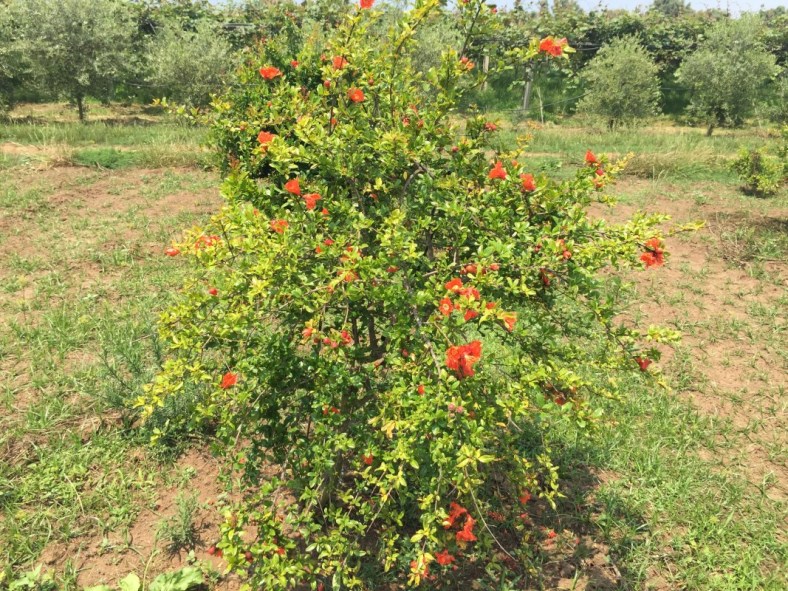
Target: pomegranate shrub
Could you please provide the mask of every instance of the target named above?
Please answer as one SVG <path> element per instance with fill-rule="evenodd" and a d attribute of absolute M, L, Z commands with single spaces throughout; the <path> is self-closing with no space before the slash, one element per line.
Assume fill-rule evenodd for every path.
<path fill-rule="evenodd" d="M 163 315 L 161 331 L 169 346 L 169 359 L 138 403 L 147 416 L 186 396 L 198 399 L 184 423 L 211 425 L 244 493 L 242 501 L 226 507 L 226 520 L 214 550 L 255 589 L 378 589 L 387 584 L 442 588 L 472 578 L 490 586 L 520 579 L 533 534 L 527 507 L 532 498 L 552 503 L 558 493 L 559 469 L 550 459 L 555 424 L 584 431 L 602 416 L 594 399 L 616 396 L 613 376 L 620 371 L 646 371 L 656 352 L 640 344 L 665 336 L 658 328 L 643 333 L 614 324 L 618 303 L 602 293 L 601 269 L 658 266 L 664 262 L 663 246 L 653 227 L 665 218 L 644 215 L 617 226 L 586 215 L 590 204 L 605 201 L 605 189 L 618 167 L 588 152 L 573 178 L 557 182 L 533 171 L 521 150 L 494 153 L 489 146 L 498 124 L 474 117 L 459 127 L 452 114 L 463 91 L 479 83 L 482 76 L 467 55 L 447 50 L 439 66 L 421 75 L 412 66 L 413 35 L 438 6 L 437 0 L 421 2 L 381 40 L 369 32 L 382 15 L 366 0 L 326 40 L 305 42 L 297 55 L 287 55 L 288 43 L 265 42 L 241 71 L 239 85 L 214 103 L 214 138 L 227 164 L 226 205 L 205 227 L 193 229 L 166 254 L 187 256 L 195 271 L 176 304 Z M 479 0 L 460 5 L 467 47 L 473 37 L 495 27 L 495 13 Z M 566 39 L 532 40 L 519 59 L 566 59 Z"/>

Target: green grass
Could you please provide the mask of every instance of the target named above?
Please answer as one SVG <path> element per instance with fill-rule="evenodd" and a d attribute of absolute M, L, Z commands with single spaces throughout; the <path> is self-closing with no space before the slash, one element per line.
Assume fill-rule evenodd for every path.
<path fill-rule="evenodd" d="M 186 166 L 205 167 L 210 166 L 209 156 L 202 147 L 206 137 L 206 129 L 199 127 L 180 124 L 160 114 L 137 117 L 145 110 L 131 109 L 131 115 L 119 107 L 102 107 L 100 114 L 110 119 L 89 120 L 86 124 L 75 121 L 43 121 L 38 118 L 18 118 L 0 124 L 0 144 L 9 143 L 14 145 L 15 150 L 11 152 L 0 151 L 0 170 L 29 165 L 47 164 L 86 166 L 108 169 L 139 167 L 157 168 Z M 45 106 L 41 106 L 46 114 L 50 114 Z"/>
<path fill-rule="evenodd" d="M 68 203 L 55 206 L 48 200 L 57 187 L 36 179 L 36 172 L 14 172 L 0 193 L 0 212 L 16 221 L 13 229 L 32 240 L 24 251 L 4 249 L 5 240 L 0 239 L 0 268 L 7 297 L 0 298 L 0 374 L 4 386 L 0 390 L 0 522 L 0 563 L 17 569 L 34 563 L 46 546 L 68 543 L 85 535 L 94 536 L 127 530 L 142 509 L 151 503 L 168 467 L 146 449 L 147 431 L 132 428 L 128 404 L 151 377 L 159 359 L 155 331 L 157 316 L 184 277 L 177 263 L 159 253 L 177 231 L 201 219 L 201 214 L 186 210 L 152 214 L 159 200 L 183 190 L 201 191 L 217 182 L 213 174 L 196 171 L 152 173 L 120 187 L 117 204 L 105 211 L 95 209 L 87 219 L 77 222 L 80 206 Z M 97 175 L 87 171 L 69 183 L 85 188 L 108 177 L 109 171 Z M 92 285 L 86 282 L 85 270 L 97 268 Z M 122 232 L 131 232 L 125 240 L 116 239 Z"/>
<path fill-rule="evenodd" d="M 72 155 L 72 159 L 74 163 L 86 166 L 95 166 L 101 168 L 114 169 L 135 166 L 139 162 L 138 154 L 134 152 L 120 151 L 116 149 L 103 147 L 99 148 L 88 148 L 74 151 Z"/>
<path fill-rule="evenodd" d="M 73 123 L 49 123 L 45 124 L 21 122 L 0 124 L 0 142 L 12 142 L 40 146 L 63 144 L 79 147 L 99 145 L 116 147 L 121 146 L 125 147 L 168 144 L 173 146 L 188 147 L 197 147 L 203 142 L 205 131 L 199 128 L 161 122 L 149 124 L 109 124 L 101 122 Z"/>
<path fill-rule="evenodd" d="M 710 137 L 706 137 L 703 129 L 657 126 L 632 130 L 620 130 L 609 132 L 573 127 L 569 124 L 563 126 L 551 125 L 530 127 L 515 120 L 502 128 L 497 141 L 502 148 L 512 148 L 518 135 L 532 134 L 529 150 L 539 155 L 534 160 L 538 168 L 545 165 L 556 166 L 557 162 L 582 167 L 585 150 L 589 149 L 598 154 L 608 154 L 621 157 L 627 154 L 634 154 L 625 173 L 633 176 L 678 181 L 713 181 L 734 183 L 737 177 L 729 168 L 729 164 L 741 147 L 758 147 L 770 144 L 775 150 L 779 140 L 776 134 L 763 130 L 723 130 Z M 506 115 L 491 113 L 488 118 L 506 120 Z"/>
<path fill-rule="evenodd" d="M 751 589 L 783 589 L 787 581 L 780 569 L 788 557 L 788 549 L 781 537 L 781 526 L 785 513 L 785 505 L 769 499 L 762 490 L 735 474 L 727 474 L 721 462 L 702 458 L 701 454 L 724 456 L 732 442 L 719 443 L 733 431 L 731 426 L 700 415 L 678 395 L 639 383 L 629 383 L 626 388 L 630 393 L 624 403 L 608 408 L 616 422 L 601 434 L 600 445 L 587 448 L 587 454 L 573 459 L 612 472 L 615 476 L 593 493 L 598 504 L 590 519 L 611 545 L 632 584 L 642 584 L 656 571 L 668 581 L 667 588 L 718 590 Z M 675 381 L 677 388 L 687 387 L 692 380 L 677 374 Z M 677 365 L 681 375 L 689 369 L 683 365 Z"/>

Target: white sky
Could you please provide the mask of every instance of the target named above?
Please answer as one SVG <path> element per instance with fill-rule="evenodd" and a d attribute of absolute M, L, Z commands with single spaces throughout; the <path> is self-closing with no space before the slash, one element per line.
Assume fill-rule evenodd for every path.
<path fill-rule="evenodd" d="M 788 6 L 788 0 L 689 0 L 690 5 L 696 10 L 713 9 L 729 10 L 734 15 L 744 12 L 756 12 L 762 8 L 774 8 L 782 6 Z M 604 7 L 615 9 L 625 8 L 630 10 L 640 7 L 644 9 L 651 5 L 651 0 L 578 0 L 579 4 L 586 10 L 598 9 Z M 509 6 L 513 5 L 513 0 L 498 0 L 500 6 Z M 523 0 L 523 4 L 526 8 L 529 4 L 538 5 L 538 2 L 529 2 L 529 0 Z"/>

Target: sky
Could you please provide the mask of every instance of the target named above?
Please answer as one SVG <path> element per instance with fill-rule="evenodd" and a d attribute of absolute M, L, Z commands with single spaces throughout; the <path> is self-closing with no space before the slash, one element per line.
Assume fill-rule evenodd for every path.
<path fill-rule="evenodd" d="M 689 0 L 690 5 L 696 10 L 709 9 L 717 9 L 728 10 L 736 16 L 742 12 L 756 12 L 762 8 L 774 8 L 788 5 L 788 0 Z M 601 6 L 613 9 L 625 8 L 630 10 L 639 7 L 646 8 L 651 4 L 651 0 L 578 0 L 579 5 L 587 10 L 597 9 Z M 500 0 L 500 5 L 507 6 L 513 5 L 513 0 Z M 524 7 L 529 4 L 528 0 L 523 0 Z"/>
<path fill-rule="evenodd" d="M 788 0 L 689 0 L 690 5 L 696 10 L 711 9 L 729 10 L 732 15 L 738 15 L 744 12 L 756 12 L 763 8 L 776 8 L 782 6 L 788 6 Z M 651 4 L 653 0 L 578 0 L 579 5 L 586 10 L 598 9 L 604 7 L 615 9 L 627 9 L 631 10 L 639 7 L 645 9 Z M 490 4 L 494 2 L 503 7 L 510 7 L 514 4 L 514 0 L 490 0 Z M 526 8 L 530 5 L 537 6 L 539 0 L 523 0 L 523 4 Z M 228 0 L 210 0 L 218 5 L 224 3 Z"/>

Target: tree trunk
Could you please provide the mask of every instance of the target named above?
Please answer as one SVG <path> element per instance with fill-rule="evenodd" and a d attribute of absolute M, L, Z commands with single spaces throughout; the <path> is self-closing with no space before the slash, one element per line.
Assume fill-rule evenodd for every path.
<path fill-rule="evenodd" d="M 76 100 L 78 111 L 79 121 L 83 123 L 85 122 L 85 110 L 84 99 L 81 95 L 77 95 Z"/>
<path fill-rule="evenodd" d="M 530 99 L 532 88 L 533 80 L 532 76 L 530 72 L 528 72 L 524 91 L 523 100 L 523 110 L 527 113 L 530 103 Z"/>
<path fill-rule="evenodd" d="M 487 76 L 489 69 L 489 55 L 483 55 L 483 73 L 486 75 L 482 84 L 482 91 L 486 91 L 488 82 L 487 81 Z"/>
<path fill-rule="evenodd" d="M 715 127 L 714 123 L 710 124 L 709 125 L 706 132 L 706 136 L 709 137 L 711 136 Z"/>

